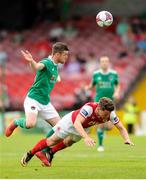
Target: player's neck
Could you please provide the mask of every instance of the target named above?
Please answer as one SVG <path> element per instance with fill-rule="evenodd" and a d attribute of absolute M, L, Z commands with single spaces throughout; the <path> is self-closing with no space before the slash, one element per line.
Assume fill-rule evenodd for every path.
<path fill-rule="evenodd" d="M 105 74 L 109 72 L 109 71 L 108 67 L 107 69 L 101 69 L 101 71 Z"/>
<path fill-rule="evenodd" d="M 51 60 L 55 63 L 53 64 L 58 64 L 59 62 L 58 63 L 58 58 L 57 57 L 52 55 L 51 58 Z"/>

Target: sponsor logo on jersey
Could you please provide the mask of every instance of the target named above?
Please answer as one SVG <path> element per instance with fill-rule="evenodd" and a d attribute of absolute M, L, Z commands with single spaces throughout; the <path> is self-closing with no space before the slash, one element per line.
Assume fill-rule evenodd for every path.
<path fill-rule="evenodd" d="M 112 80 L 114 78 L 111 76 L 110 75 L 109 80 Z"/>
<path fill-rule="evenodd" d="M 114 120 L 114 122 L 118 122 L 119 121 L 118 117 L 115 117 Z"/>
<path fill-rule="evenodd" d="M 85 115 L 83 116 L 88 116 L 88 112 L 84 109 L 82 109 L 81 112 L 81 114 Z"/>

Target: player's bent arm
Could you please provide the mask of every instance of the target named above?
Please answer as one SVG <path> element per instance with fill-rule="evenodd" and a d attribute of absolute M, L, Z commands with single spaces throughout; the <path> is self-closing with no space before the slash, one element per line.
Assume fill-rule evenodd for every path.
<path fill-rule="evenodd" d="M 78 114 L 74 123 L 74 126 L 79 134 L 84 138 L 85 144 L 89 146 L 93 146 L 95 143 L 93 139 L 89 137 L 85 130 L 84 129 L 82 125 L 82 124 L 85 120 L 85 119 L 82 115 Z"/>
<path fill-rule="evenodd" d="M 74 126 L 79 133 L 83 138 L 85 138 L 89 137 L 85 130 L 84 129 L 82 125 L 82 123 L 83 123 L 85 119 L 82 115 L 78 114 L 74 123 Z"/>
<path fill-rule="evenodd" d="M 46 66 L 42 63 L 38 63 L 33 59 L 32 54 L 28 51 L 27 50 L 25 51 L 21 50 L 21 52 L 23 56 L 25 59 L 26 60 L 28 61 L 30 65 L 33 70 L 41 70 Z"/>
<path fill-rule="evenodd" d="M 42 63 L 37 63 L 37 62 L 33 60 L 30 62 L 29 63 L 33 70 L 41 70 L 46 66 Z"/>
<path fill-rule="evenodd" d="M 115 91 L 113 97 L 114 95 L 114 98 L 118 100 L 120 97 L 120 84 L 119 84 L 115 86 Z"/>
<path fill-rule="evenodd" d="M 125 141 L 125 144 L 134 145 L 131 141 L 129 137 L 128 133 L 126 129 L 120 121 L 116 124 L 115 125 L 118 130 L 119 130 L 121 135 Z"/>

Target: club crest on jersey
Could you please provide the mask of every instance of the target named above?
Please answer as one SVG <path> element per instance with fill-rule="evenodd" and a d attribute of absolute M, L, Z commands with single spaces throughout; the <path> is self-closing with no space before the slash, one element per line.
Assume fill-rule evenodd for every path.
<path fill-rule="evenodd" d="M 56 76 L 54 75 L 52 75 L 50 79 L 50 82 L 55 83 L 56 81 Z"/>
<path fill-rule="evenodd" d="M 54 81 L 55 80 L 55 76 L 53 75 L 52 74 L 51 80 Z"/>
<path fill-rule="evenodd" d="M 31 106 L 31 109 L 34 110 L 37 108 L 35 106 Z"/>
<path fill-rule="evenodd" d="M 84 109 L 82 109 L 81 112 L 84 116 L 88 116 L 88 112 Z"/>

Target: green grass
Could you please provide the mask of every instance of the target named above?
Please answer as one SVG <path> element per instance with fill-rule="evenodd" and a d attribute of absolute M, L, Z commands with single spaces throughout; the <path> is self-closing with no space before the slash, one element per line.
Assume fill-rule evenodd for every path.
<path fill-rule="evenodd" d="M 35 156 L 31 161 L 28 166 L 24 168 L 20 164 L 20 160 L 23 154 L 33 146 L 44 135 L 26 134 L 28 135 L 16 134 L 9 138 L 6 138 L 2 136 L 0 138 L 0 178 L 8 179 L 12 178 L 25 179 L 56 179 L 54 178 L 62 179 L 60 178 L 69 179 L 83 179 L 103 179 L 101 178 L 110 179 L 142 179 L 146 178 L 146 137 L 132 137 L 132 139 L 135 144 L 133 147 L 123 144 L 121 137 L 117 136 L 106 136 L 105 143 L 106 151 L 102 153 L 98 153 L 95 146 L 91 148 L 85 146 L 83 141 L 81 141 L 72 147 L 57 153 L 54 158 L 52 167 L 50 168 L 42 167 L 39 160 Z"/>

